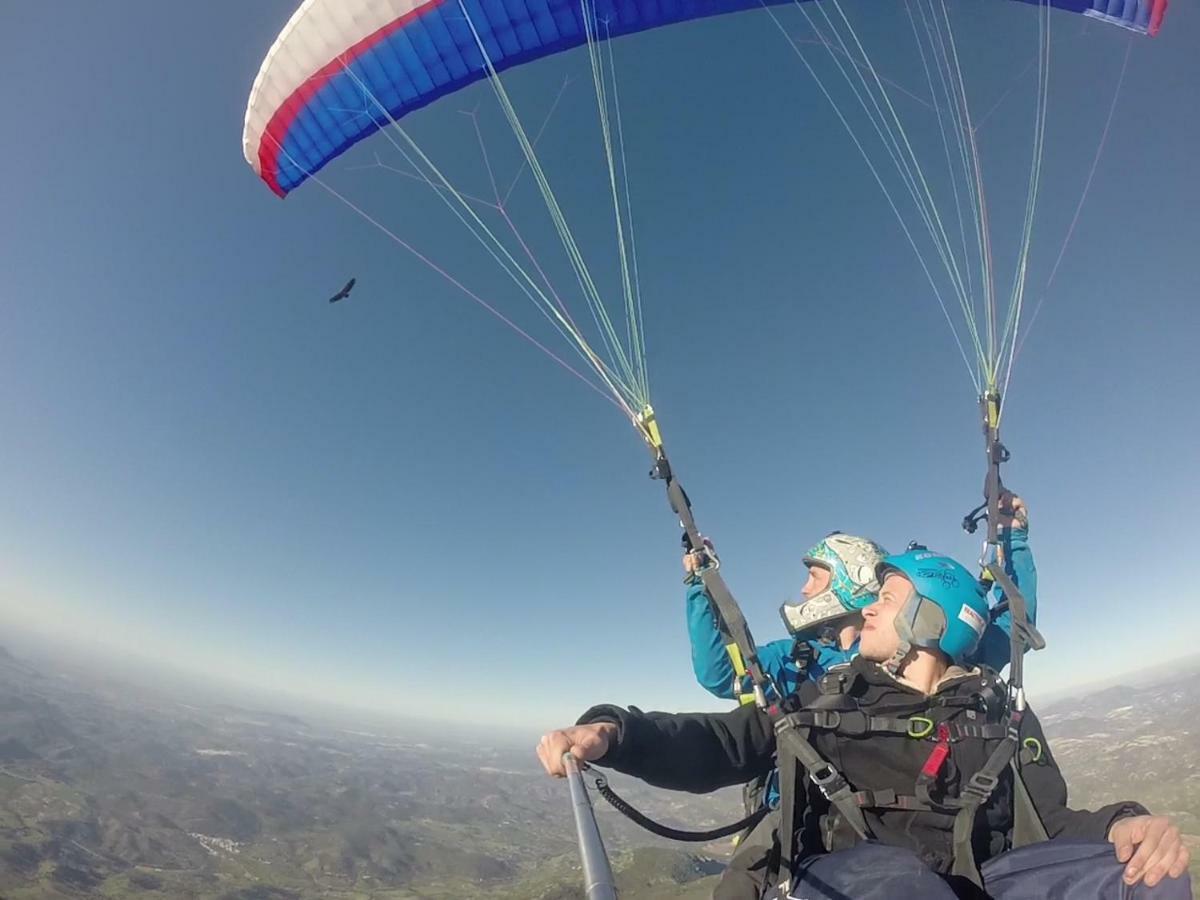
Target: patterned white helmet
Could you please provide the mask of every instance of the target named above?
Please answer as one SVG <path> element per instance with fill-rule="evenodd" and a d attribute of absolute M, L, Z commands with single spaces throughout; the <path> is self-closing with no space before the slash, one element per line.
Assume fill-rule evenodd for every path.
<path fill-rule="evenodd" d="M 790 633 L 797 637 L 816 636 L 826 627 L 854 614 L 877 599 L 879 587 L 875 569 L 888 553 L 881 546 L 866 538 L 834 532 L 810 549 L 802 559 L 807 567 L 819 566 L 830 572 L 830 584 L 824 591 L 810 598 L 784 604 L 779 611 Z"/>

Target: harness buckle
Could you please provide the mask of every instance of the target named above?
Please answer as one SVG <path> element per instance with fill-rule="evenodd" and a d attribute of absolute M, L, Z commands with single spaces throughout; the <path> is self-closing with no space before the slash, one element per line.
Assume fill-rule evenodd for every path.
<path fill-rule="evenodd" d="M 830 764 L 826 763 L 819 768 L 809 771 L 809 777 L 811 782 L 827 800 L 833 801 L 833 795 L 847 786 L 847 783 L 839 771 Z"/>
<path fill-rule="evenodd" d="M 999 778 L 982 772 L 976 772 L 968 781 L 961 794 L 967 795 L 973 799 L 977 799 L 981 803 L 989 798 L 999 783 Z"/>

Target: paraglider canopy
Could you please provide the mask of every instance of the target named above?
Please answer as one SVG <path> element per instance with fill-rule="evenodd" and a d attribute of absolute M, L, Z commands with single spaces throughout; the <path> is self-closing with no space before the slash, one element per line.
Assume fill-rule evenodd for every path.
<path fill-rule="evenodd" d="M 273 191 L 282 197 L 357 142 L 403 116 L 490 74 L 584 44 L 589 40 L 589 17 L 604 24 L 604 37 L 615 37 L 688 20 L 783 3 L 791 0 L 597 0 L 586 15 L 583 5 L 572 0 L 395 0 L 306 0 L 293 14 L 268 53 L 255 80 L 246 111 L 242 148 L 248 162 Z M 1159 29 L 1168 0 L 1049 0 L 1051 6 L 1153 34 Z"/>

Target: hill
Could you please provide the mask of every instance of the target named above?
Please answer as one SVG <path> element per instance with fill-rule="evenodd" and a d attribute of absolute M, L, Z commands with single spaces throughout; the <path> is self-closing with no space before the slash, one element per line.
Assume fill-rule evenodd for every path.
<path fill-rule="evenodd" d="M 351 725 L 186 697 L 68 667 L 34 666 L 0 650 L 0 897 L 208 898 L 234 900 L 497 897 L 503 900 L 570 900 L 584 896 L 566 787 L 540 775 L 527 745 L 482 747 L 460 738 L 431 741 L 427 725 Z M 1041 714 L 1055 755 L 1066 773 L 1075 806 L 1095 806 L 1130 796 L 1175 817 L 1200 855 L 1200 699 L 1179 674 L 1151 684 L 1114 686 L 1047 707 Z M 598 801 L 598 814 L 625 900 L 708 897 L 730 847 L 727 841 L 697 848 L 656 840 Z M 705 797 L 656 791 L 617 776 L 613 786 L 651 815 L 681 827 L 709 827 L 738 818 L 740 805 L 733 791 Z"/>

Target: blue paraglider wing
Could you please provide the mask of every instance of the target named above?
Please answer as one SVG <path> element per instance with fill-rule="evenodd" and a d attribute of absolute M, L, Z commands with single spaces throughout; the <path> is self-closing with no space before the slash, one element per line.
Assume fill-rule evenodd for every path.
<path fill-rule="evenodd" d="M 384 125 L 486 76 L 488 62 L 498 71 L 584 44 L 589 39 L 580 0 L 306 0 L 288 22 L 262 64 L 248 103 L 243 140 L 245 158 L 271 188 L 282 197 L 343 152 Z M 675 23 L 793 0 L 597 0 L 589 5 L 604 37 L 615 37 Z M 1053 6 L 1154 34 L 1160 24 L 1168 0 L 1051 0 Z"/>

